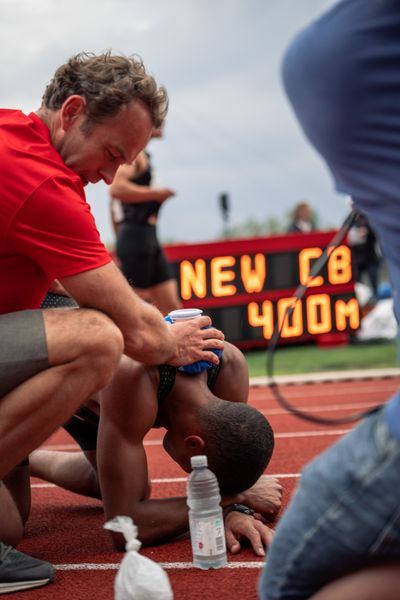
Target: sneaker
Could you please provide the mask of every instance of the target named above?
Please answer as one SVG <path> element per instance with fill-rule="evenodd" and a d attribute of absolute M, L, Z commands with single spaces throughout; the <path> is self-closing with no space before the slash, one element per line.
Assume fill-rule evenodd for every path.
<path fill-rule="evenodd" d="M 0 542 L 0 594 L 4 594 L 38 587 L 46 584 L 53 580 L 55 571 L 52 565 L 48 563 L 29 556 L 20 552 L 12 547 Z"/>

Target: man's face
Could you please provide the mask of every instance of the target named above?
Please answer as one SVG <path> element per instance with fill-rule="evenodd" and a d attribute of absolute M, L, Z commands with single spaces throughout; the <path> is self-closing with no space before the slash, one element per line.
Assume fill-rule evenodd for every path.
<path fill-rule="evenodd" d="M 86 116 L 84 110 L 75 115 L 73 119 L 66 118 L 62 136 L 57 148 L 66 165 L 81 177 L 84 185 L 102 180 L 107 184 L 111 183 L 120 164 L 132 162 L 149 141 L 152 130 L 152 123 L 148 109 L 139 99 L 127 105 L 122 107 L 118 114 L 99 124 L 94 124 L 88 133 L 82 131 L 82 127 L 86 122 Z"/>

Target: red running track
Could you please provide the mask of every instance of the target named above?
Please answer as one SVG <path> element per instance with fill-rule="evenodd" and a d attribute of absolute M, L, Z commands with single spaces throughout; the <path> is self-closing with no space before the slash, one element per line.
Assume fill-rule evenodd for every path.
<path fill-rule="evenodd" d="M 70 493 L 33 478 L 32 501 L 33 505 L 31 517 L 27 525 L 26 538 L 20 546 L 21 550 L 53 563 L 58 570 L 54 584 L 35 590 L 2 596 L 38 600 L 113 600 L 113 580 L 122 556 L 112 550 L 108 534 L 102 527 L 103 521 L 101 502 Z M 246 547 L 238 556 L 229 555 L 229 567 L 214 571 L 201 571 L 191 567 L 190 541 L 187 537 L 161 546 L 143 549 L 142 553 L 166 567 L 177 600 L 257 600 L 256 585 L 263 563 Z M 273 458 L 268 468 L 268 474 L 279 475 L 284 489 L 284 508 L 290 498 L 304 464 L 337 440 L 350 426 L 319 426 L 295 418 L 281 409 L 266 387 L 252 387 L 249 402 L 267 416 L 276 432 L 276 447 Z M 400 377 L 282 386 L 281 390 L 290 401 L 298 407 L 326 416 L 337 417 L 369 408 L 375 404 L 384 402 L 400 385 Z M 146 438 L 146 446 L 153 485 L 153 497 L 184 495 L 186 474 L 166 455 L 161 444 L 163 430 L 152 430 Z M 64 431 L 59 431 L 46 442 L 45 447 L 76 449 L 76 445 Z"/>

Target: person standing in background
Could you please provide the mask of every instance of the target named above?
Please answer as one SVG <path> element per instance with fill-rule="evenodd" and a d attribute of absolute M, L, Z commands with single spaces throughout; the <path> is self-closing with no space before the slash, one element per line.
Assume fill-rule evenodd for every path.
<path fill-rule="evenodd" d="M 157 235 L 157 220 L 161 204 L 176 194 L 173 190 L 163 187 L 152 186 L 153 172 L 148 150 L 143 150 L 133 163 L 120 166 L 110 187 L 112 221 L 117 238 L 116 250 L 122 272 L 139 296 L 156 306 L 164 314 L 181 307 L 177 283 L 173 275 L 171 267 L 160 245 Z M 162 137 L 162 129 L 153 129 L 152 138 Z"/>
<path fill-rule="evenodd" d="M 313 212 L 311 208 L 307 202 L 302 202 L 297 204 L 293 211 L 292 220 L 288 228 L 288 233 L 308 233 L 315 229 L 314 223 Z"/>
<path fill-rule="evenodd" d="M 373 299 L 376 301 L 378 297 L 379 271 L 381 263 L 380 251 L 376 237 L 365 216 L 359 212 L 348 234 L 348 241 L 352 251 L 355 274 L 355 280 L 362 283 L 364 274 L 368 276 L 369 283 L 373 294 Z"/>

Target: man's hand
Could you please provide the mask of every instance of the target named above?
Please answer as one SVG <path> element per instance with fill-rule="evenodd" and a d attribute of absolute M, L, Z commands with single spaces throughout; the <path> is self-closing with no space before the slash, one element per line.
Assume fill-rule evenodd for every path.
<path fill-rule="evenodd" d="M 259 479 L 253 486 L 240 495 L 240 502 L 248 506 L 258 513 L 266 519 L 270 519 L 276 516 L 280 509 L 282 501 L 282 487 L 278 479 L 272 476 L 263 475 Z"/>
<path fill-rule="evenodd" d="M 261 521 L 251 516 L 236 511 L 232 511 L 227 514 L 224 521 L 225 525 L 226 541 L 228 550 L 233 554 L 238 554 L 241 550 L 241 540 L 246 539 L 250 542 L 256 555 L 259 556 L 265 556 L 265 547 L 271 543 L 273 535 L 273 531 Z"/>
<path fill-rule="evenodd" d="M 154 199 L 158 200 L 160 202 L 164 202 L 175 195 L 174 191 L 168 188 L 163 188 L 159 187 L 161 188 L 152 188 L 152 194 L 154 194 Z"/>
<path fill-rule="evenodd" d="M 181 366 L 190 364 L 200 360 L 208 361 L 217 365 L 219 362 L 218 356 L 209 349 L 213 348 L 223 350 L 224 344 L 224 334 L 214 327 L 210 327 L 212 321 L 207 315 L 184 321 L 175 322 L 170 326 L 170 330 L 175 339 L 176 355 L 172 359 L 168 360 L 168 364 L 175 366 Z"/>

